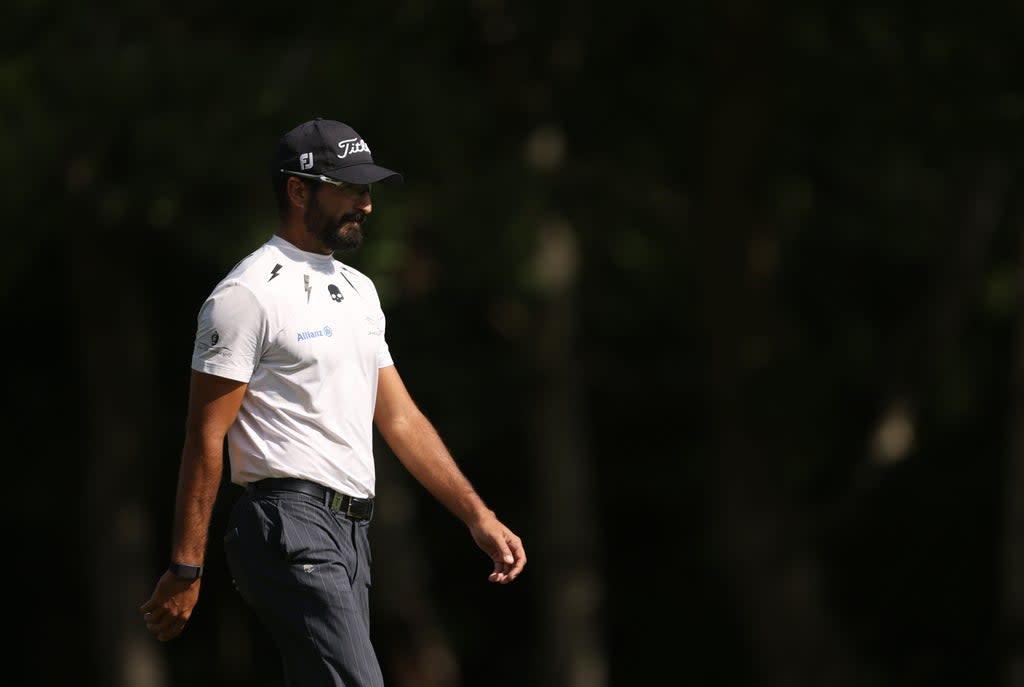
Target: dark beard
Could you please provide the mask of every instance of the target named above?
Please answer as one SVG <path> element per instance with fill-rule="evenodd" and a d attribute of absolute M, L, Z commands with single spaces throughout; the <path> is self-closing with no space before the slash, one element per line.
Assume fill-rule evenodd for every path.
<path fill-rule="evenodd" d="M 362 224 L 365 220 L 365 213 L 355 210 L 344 214 L 339 217 L 330 217 L 324 214 L 318 202 L 315 200 L 307 206 L 304 215 L 304 221 L 307 231 L 333 251 L 348 252 L 356 249 L 361 245 L 362 237 Z"/>

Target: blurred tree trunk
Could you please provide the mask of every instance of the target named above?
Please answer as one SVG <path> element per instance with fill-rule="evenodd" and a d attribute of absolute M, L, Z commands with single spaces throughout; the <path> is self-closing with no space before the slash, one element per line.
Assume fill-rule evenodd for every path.
<path fill-rule="evenodd" d="M 1005 476 L 1003 554 L 1002 627 L 1006 645 L 1002 667 L 1003 687 L 1024 687 L 1024 220 L 1018 217 L 1018 250 L 1017 309 L 1013 366 L 1011 377 L 1010 437 Z"/>
<path fill-rule="evenodd" d="M 379 638 L 376 646 L 385 677 L 393 687 L 458 687 L 461 683 L 460 665 L 440 621 L 440 614 L 428 591 L 430 581 L 427 573 L 431 568 L 421 544 L 425 540 L 417 526 L 416 499 L 410 488 L 418 487 L 403 471 L 398 461 L 377 436 L 377 497 L 381 507 L 373 522 L 373 546 L 375 558 L 386 563 L 374 566 L 374 635 Z"/>
<path fill-rule="evenodd" d="M 922 325 L 923 339 L 914 338 L 907 346 L 891 346 L 886 362 L 889 390 L 881 400 L 878 423 L 868 459 L 875 465 L 868 465 L 861 475 L 872 479 L 861 479 L 854 486 L 855 492 L 866 492 L 874 482 L 878 467 L 884 468 L 906 457 L 912 448 L 919 410 L 928 400 L 945 397 L 952 376 L 949 371 L 963 365 L 963 338 L 971 312 L 971 295 L 977 292 L 999 223 L 1004 214 L 1010 174 L 1004 161 L 993 156 L 981 156 L 976 164 L 969 166 L 972 185 L 964 197 L 963 221 L 951 224 L 949 240 L 936 241 L 938 245 L 951 247 L 944 253 L 937 256 L 933 295 L 929 300 L 929 309 Z"/>
<path fill-rule="evenodd" d="M 79 346 L 86 434 L 83 438 L 81 460 L 86 461 L 81 535 L 86 556 L 92 610 L 87 635 L 92 642 L 100 684 L 116 687 L 161 687 L 169 682 L 159 643 L 146 630 L 136 608 L 148 598 L 160 572 L 146 565 L 160 556 L 152 550 L 154 527 L 147 497 L 152 465 L 147 464 L 150 419 L 155 391 L 150 325 L 142 277 L 134 271 L 140 263 L 140 255 L 110 255 L 118 249 L 115 241 L 98 239 L 94 233 L 78 229 L 72 232 L 74 261 L 71 292 L 77 303 Z M 162 483 L 159 489 L 174 488 Z"/>
<path fill-rule="evenodd" d="M 724 35 L 709 43 L 717 50 L 710 57 L 709 74 L 717 86 L 710 91 L 700 192 L 696 204 L 695 254 L 701 331 L 707 334 L 706 392 L 710 425 L 709 456 L 714 461 L 710 519 L 722 569 L 731 589 L 740 627 L 745 628 L 754 677 L 751 687 L 841 687 L 858 683 L 853 657 L 824 599 L 821 565 L 814 550 L 807 523 L 814 520 L 786 494 L 781 438 L 800 427 L 796 416 L 790 428 L 764 420 L 769 408 L 757 404 L 772 395 L 757 387 L 756 376 L 783 345 L 785 325 L 777 294 L 778 238 L 758 207 L 758 178 L 763 175 L 764 147 L 778 114 L 766 105 L 777 102 L 777 75 L 770 57 L 778 34 L 771 22 L 773 9 L 734 4 L 724 11 Z"/>
<path fill-rule="evenodd" d="M 585 437 L 588 433 L 582 401 L 584 396 L 575 339 L 575 312 L 574 295 L 577 276 L 577 247 L 571 226 L 556 220 L 544 224 L 540 231 L 535 273 L 544 294 L 535 352 L 539 368 L 540 383 L 535 411 L 536 440 L 532 485 L 536 494 L 538 525 L 537 558 L 544 562 L 533 569 L 540 586 L 539 645 L 542 649 L 539 684 L 554 687 L 604 687 L 608 671 L 603 640 L 604 581 L 598 561 L 600 539 L 595 499 L 594 470 Z"/>

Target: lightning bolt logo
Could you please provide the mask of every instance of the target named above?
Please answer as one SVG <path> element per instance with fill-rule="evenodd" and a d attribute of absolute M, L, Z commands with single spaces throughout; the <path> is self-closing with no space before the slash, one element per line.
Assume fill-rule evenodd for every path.
<path fill-rule="evenodd" d="M 273 280 L 279 273 L 282 267 L 283 266 L 279 264 L 275 264 L 272 270 L 270 278 L 269 277 L 268 282 Z"/>
<path fill-rule="evenodd" d="M 307 303 L 309 303 L 310 296 L 312 288 L 310 284 L 310 279 L 309 275 L 304 275 L 304 287 L 307 294 Z"/>

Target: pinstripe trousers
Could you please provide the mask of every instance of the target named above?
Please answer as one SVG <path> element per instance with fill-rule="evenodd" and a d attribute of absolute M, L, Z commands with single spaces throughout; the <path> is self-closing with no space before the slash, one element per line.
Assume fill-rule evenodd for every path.
<path fill-rule="evenodd" d="M 232 508 L 224 543 L 227 562 L 239 593 L 268 629 L 281 653 L 286 684 L 290 687 L 383 687 L 382 672 L 370 640 L 369 597 L 371 556 L 368 539 L 369 520 L 356 520 L 334 511 L 313 496 L 289 491 L 256 492 L 247 489 Z"/>

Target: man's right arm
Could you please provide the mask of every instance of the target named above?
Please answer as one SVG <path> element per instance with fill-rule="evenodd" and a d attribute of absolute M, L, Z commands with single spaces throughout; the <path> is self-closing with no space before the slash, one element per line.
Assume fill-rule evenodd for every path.
<path fill-rule="evenodd" d="M 238 412 L 248 384 L 192 370 L 191 376 L 188 415 L 177 490 L 171 557 L 175 563 L 201 565 L 205 556 L 209 523 L 213 507 L 221 483 L 224 439 Z"/>
<path fill-rule="evenodd" d="M 223 446 L 226 433 L 238 414 L 247 384 L 233 380 L 193 371 L 191 376 L 186 433 L 179 471 L 171 553 L 171 561 L 180 564 L 200 566 L 205 558 L 209 525 L 213 507 L 220 485 L 223 467 Z M 184 628 L 198 599 L 200 579 L 182 580 L 168 571 L 160 578 L 151 598 L 139 608 L 149 631 L 163 641 L 176 637 Z"/>

